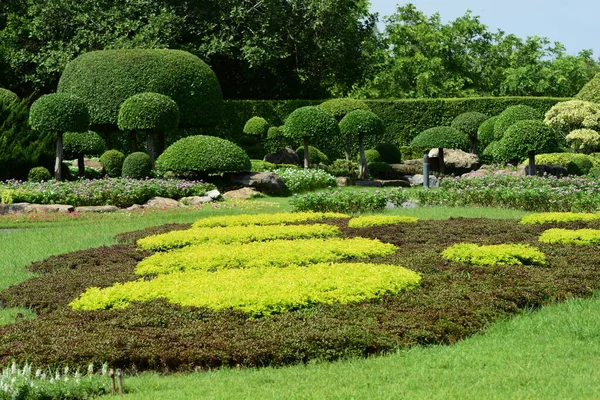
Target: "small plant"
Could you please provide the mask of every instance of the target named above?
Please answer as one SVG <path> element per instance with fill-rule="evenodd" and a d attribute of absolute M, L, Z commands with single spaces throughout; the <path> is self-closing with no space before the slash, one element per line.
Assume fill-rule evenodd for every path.
<path fill-rule="evenodd" d="M 325 188 L 333 186 L 337 186 L 337 181 L 334 176 L 323 170 L 311 169 L 283 168 L 279 168 L 272 171 L 282 179 L 290 193 L 299 193 L 312 190 Z"/>
<path fill-rule="evenodd" d="M 570 132 L 565 138 L 567 142 L 572 148 L 574 151 L 582 153 L 587 154 L 597 151 L 600 147 L 600 135 L 597 131 L 590 129 L 578 129 Z"/>
<path fill-rule="evenodd" d="M 106 146 L 104 141 L 100 135 L 92 131 L 87 132 L 66 132 L 64 135 L 64 155 L 66 159 L 77 159 L 78 163 L 78 173 L 79 177 L 84 177 L 85 173 L 84 156 L 98 156 L 106 151 Z"/>
<path fill-rule="evenodd" d="M 114 178 L 122 176 L 122 169 L 125 158 L 124 154 L 117 150 L 109 150 L 103 153 L 99 159 L 99 161 L 108 176 Z"/>
<path fill-rule="evenodd" d="M 415 217 L 399 216 L 377 215 L 375 216 L 366 216 L 356 217 L 349 220 L 348 226 L 352 228 L 358 228 L 378 226 L 401 224 L 402 223 L 416 223 L 419 219 Z"/>
<path fill-rule="evenodd" d="M 368 164 L 368 172 L 371 177 L 377 179 L 388 179 L 392 178 L 393 174 L 392 166 L 384 162 L 372 162 Z"/>
<path fill-rule="evenodd" d="M 539 238 L 539 241 L 543 243 L 550 243 L 571 244 L 583 246 L 596 245 L 600 245 L 600 230 L 594 229 L 586 229 L 572 230 L 556 228 L 552 228 L 542 233 Z"/>
<path fill-rule="evenodd" d="M 493 117 L 489 118 L 482 123 L 479 127 L 477 131 L 477 135 L 478 147 L 480 154 L 486 149 L 489 144 L 495 140 L 494 125 L 498 117 L 497 115 Z"/>
<path fill-rule="evenodd" d="M 249 135 L 260 137 L 264 137 L 267 133 L 269 126 L 268 122 L 262 117 L 254 116 L 247 121 L 243 129 L 244 134 Z"/>
<path fill-rule="evenodd" d="M 29 171 L 28 176 L 28 181 L 33 182 L 39 182 L 48 181 L 52 179 L 52 177 L 50 173 L 47 168 L 43 167 L 34 167 Z"/>
<path fill-rule="evenodd" d="M 477 142 L 478 130 L 481 124 L 487 120 L 488 116 L 482 113 L 478 112 L 466 112 L 455 117 L 450 126 L 455 129 L 467 135 L 471 143 L 471 152 L 474 153 L 476 148 Z"/>
<path fill-rule="evenodd" d="M 152 161 L 149 155 L 145 153 L 141 152 L 135 152 L 128 155 L 125 159 L 123 163 L 122 170 L 122 177 L 125 178 L 140 179 L 144 179 L 150 177 L 152 169 Z"/>
<path fill-rule="evenodd" d="M 342 159 L 337 159 L 329 166 L 326 169 L 327 172 L 336 177 L 348 177 L 354 179 L 358 177 L 359 168 L 359 164 L 353 161 Z"/>
<path fill-rule="evenodd" d="M 359 142 L 359 162 L 360 166 L 359 171 L 359 179 L 366 179 L 368 161 L 365 154 L 364 143 L 364 136 L 377 136 L 383 134 L 385 128 L 382 119 L 376 114 L 370 111 L 364 110 L 356 110 L 350 112 L 340 121 L 339 126 L 341 134 L 347 138 L 357 138 Z"/>
<path fill-rule="evenodd" d="M 547 264 L 545 255 L 536 248 L 526 244 L 479 245 L 471 243 L 459 243 L 449 247 L 441 253 L 447 259 L 474 265 L 490 266 L 495 265 L 531 265 L 544 266 Z"/>
<path fill-rule="evenodd" d="M 326 165 L 330 164 L 329 158 L 322 152 L 317 148 L 313 146 L 308 146 L 308 158 L 309 166 L 317 166 L 321 164 Z M 303 147 L 296 148 L 296 153 L 301 155 L 304 150 Z"/>
<path fill-rule="evenodd" d="M 275 164 L 261 160 L 250 160 L 251 162 L 251 171 L 257 172 L 270 171 L 277 168 Z"/>
<path fill-rule="evenodd" d="M 323 192 L 316 192 L 295 196 L 289 201 L 294 211 L 332 212 L 347 213 L 351 214 L 367 212 L 375 212 L 382 211 L 388 203 L 396 205 L 400 205 L 408 199 L 407 191 L 398 189 L 384 190 L 376 190 L 374 193 L 367 190 L 344 191 L 339 188 Z"/>
<path fill-rule="evenodd" d="M 556 212 L 550 212 L 546 213 L 541 213 L 529 214 L 523 217 L 519 223 L 522 224 L 536 224 L 553 223 L 562 222 L 585 221 L 592 221 L 600 219 L 600 214 L 596 213 L 578 213 L 564 212 L 560 213 Z"/>

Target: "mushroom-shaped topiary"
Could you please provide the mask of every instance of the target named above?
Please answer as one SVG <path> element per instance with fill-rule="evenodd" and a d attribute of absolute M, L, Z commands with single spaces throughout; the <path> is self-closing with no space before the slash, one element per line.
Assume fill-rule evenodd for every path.
<path fill-rule="evenodd" d="M 501 140 L 506 130 L 513 124 L 522 120 L 530 120 L 541 119 L 542 116 L 534 109 L 532 107 L 524 105 L 515 105 L 507 108 L 499 115 L 494 125 L 494 130 L 495 140 Z"/>
<path fill-rule="evenodd" d="M 309 168 L 309 163 L 308 146 L 310 140 L 319 137 L 331 137 L 339 135 L 340 129 L 334 117 L 329 112 L 315 106 L 306 106 L 294 110 L 287 118 L 283 127 L 283 135 L 294 140 L 302 140 L 304 148 L 304 168 Z"/>
<path fill-rule="evenodd" d="M 90 122 L 87 106 L 82 100 L 75 96 L 61 93 L 55 93 L 42 96 L 32 104 L 30 109 L 29 122 L 30 126 L 35 130 L 41 132 L 51 132 L 57 134 L 55 173 L 55 179 L 62 180 L 63 142 L 63 132 L 87 132 Z"/>
<path fill-rule="evenodd" d="M 91 131 L 86 132 L 65 132 L 63 139 L 63 147 L 64 157 L 67 159 L 78 159 L 78 166 L 79 176 L 81 177 L 85 176 L 84 156 L 98 156 L 106 151 L 106 146 L 102 137 L 98 133 Z"/>
<path fill-rule="evenodd" d="M 359 179 L 363 179 L 366 177 L 367 167 L 367 161 L 365 156 L 364 143 L 364 136 L 368 135 L 371 136 L 384 134 L 384 124 L 380 117 L 371 111 L 363 110 L 356 110 L 348 113 L 339 123 L 341 133 L 346 137 L 358 137 L 359 143 L 359 154 L 360 160 L 359 175 Z"/>
<path fill-rule="evenodd" d="M 243 129 L 243 131 L 246 135 L 250 135 L 260 137 L 264 137 L 267 133 L 269 126 L 268 122 L 262 117 L 254 116 L 247 121 Z"/>
<path fill-rule="evenodd" d="M 523 120 L 515 123 L 508 128 L 500 142 L 507 154 L 511 158 L 529 158 L 529 175 L 535 175 L 535 153 L 549 153 L 557 151 L 559 147 L 558 135 L 555 129 L 537 120 Z"/>
<path fill-rule="evenodd" d="M 479 127 L 477 132 L 477 136 L 478 146 L 481 152 L 483 152 L 489 144 L 495 140 L 494 127 L 496 121 L 498 116 L 493 117 L 489 118 L 482 123 Z"/>
<path fill-rule="evenodd" d="M 481 124 L 488 119 L 488 115 L 478 112 L 466 112 L 456 116 L 451 123 L 451 127 L 454 128 L 468 136 L 471 142 L 471 153 L 475 153 L 477 144 L 477 138 L 478 130 Z"/>
<path fill-rule="evenodd" d="M 160 143 L 164 143 L 164 132 L 171 131 L 177 129 L 179 122 L 179 109 L 175 101 L 168 96 L 157 93 L 147 92 L 131 96 L 123 102 L 119 111 L 118 120 L 118 125 L 121 130 L 130 131 L 140 131 L 146 133 L 147 137 L 147 150 L 152 162 L 154 162 L 154 144 L 153 140 L 154 134 L 158 134 Z M 131 147 L 135 150 L 135 145 Z"/>
<path fill-rule="evenodd" d="M 1 88 L 0 89 L 0 103 L 4 102 L 9 103 L 11 103 L 16 102 L 20 100 L 18 96 L 13 92 L 7 89 Z"/>
<path fill-rule="evenodd" d="M 152 168 L 152 161 L 149 155 L 145 153 L 141 152 L 135 152 L 128 155 L 125 159 L 122 166 L 122 177 L 126 178 L 139 179 L 143 179 L 150 176 Z"/>
<path fill-rule="evenodd" d="M 317 106 L 331 113 L 339 123 L 349 112 L 357 110 L 364 110 L 371 111 L 370 107 L 363 101 L 350 98 L 334 98 L 326 101 Z M 345 137 L 345 156 L 346 160 L 350 160 L 351 145 L 353 138 L 349 137 Z"/>
<path fill-rule="evenodd" d="M 445 170 L 444 157 L 443 149 L 459 149 L 466 150 L 469 146 L 470 143 L 467 135 L 451 127 L 445 126 L 430 128 L 422 132 L 413 139 L 410 144 L 411 147 L 432 148 L 439 148 L 439 159 L 440 173 L 444 174 Z"/>
<path fill-rule="evenodd" d="M 231 142 L 217 137 L 198 135 L 182 138 L 167 148 L 156 160 L 156 170 L 162 173 L 171 172 L 179 176 L 195 178 L 205 178 L 210 174 L 229 172 L 251 171 L 251 161 L 243 149 Z"/>

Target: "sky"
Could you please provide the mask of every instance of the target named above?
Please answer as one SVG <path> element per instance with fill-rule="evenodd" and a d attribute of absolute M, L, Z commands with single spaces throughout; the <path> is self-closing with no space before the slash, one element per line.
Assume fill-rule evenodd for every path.
<path fill-rule="evenodd" d="M 429 16 L 439 11 L 442 22 L 446 23 L 464 15 L 467 10 L 472 10 L 472 15 L 480 17 L 480 22 L 487 26 L 490 32 L 496 32 L 499 28 L 507 34 L 514 34 L 522 39 L 535 35 L 548 38 L 552 42 L 558 41 L 564 45 L 568 54 L 576 55 L 580 50 L 587 49 L 593 50 L 595 59 L 600 58 L 600 1 L 596 0 L 416 0 L 410 1 L 388 0 L 371 0 L 371 12 L 378 12 L 380 21 L 379 28 L 383 29 L 382 21 L 384 16 L 388 16 L 394 13 L 396 9 L 396 4 L 402 5 L 412 2 L 417 9 Z"/>

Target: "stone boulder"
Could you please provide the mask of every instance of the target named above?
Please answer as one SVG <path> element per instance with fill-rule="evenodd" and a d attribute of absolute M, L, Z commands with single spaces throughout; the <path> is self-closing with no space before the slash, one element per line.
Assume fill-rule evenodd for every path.
<path fill-rule="evenodd" d="M 245 187 L 240 189 L 226 192 L 222 195 L 226 199 L 247 199 L 259 197 L 263 197 L 262 193 L 261 193 L 254 188 L 250 187 Z"/>
<path fill-rule="evenodd" d="M 423 172 L 423 160 L 409 160 L 405 163 L 399 164 L 391 164 L 392 169 L 397 175 L 401 176 L 419 174 Z"/>
<path fill-rule="evenodd" d="M 444 162 L 446 174 L 451 174 L 453 173 L 457 175 L 478 169 L 482 165 L 476 154 L 468 153 L 458 149 L 444 149 Z M 430 162 L 431 166 L 437 170 L 439 169 L 438 149 L 434 148 L 429 153 Z"/>
<path fill-rule="evenodd" d="M 349 177 L 336 177 L 337 185 L 338 186 L 342 187 L 343 186 L 352 186 L 354 183 L 353 179 Z"/>
<path fill-rule="evenodd" d="M 30 204 L 24 207 L 23 212 L 28 213 L 51 213 L 60 212 L 65 213 L 74 211 L 74 207 L 70 205 L 56 204 Z"/>
<path fill-rule="evenodd" d="M 162 209 L 173 208 L 177 208 L 182 207 L 182 204 L 178 201 L 174 199 L 161 197 L 154 197 L 147 201 L 144 207 L 147 208 Z"/>
<path fill-rule="evenodd" d="M 537 165 L 536 163 L 535 168 L 537 176 L 545 176 L 550 175 L 560 177 L 568 176 L 568 170 L 562 166 L 550 164 L 543 164 Z M 529 174 L 529 165 L 525 165 L 522 174 L 527 175 Z"/>
<path fill-rule="evenodd" d="M 31 204 L 29 203 L 14 203 L 12 204 L 0 204 L 0 215 L 6 214 L 19 213 L 25 212 L 25 208 Z"/>
<path fill-rule="evenodd" d="M 75 212 L 84 213 L 90 212 L 105 213 L 114 212 L 118 210 L 119 210 L 119 208 L 115 206 L 109 205 L 105 205 L 103 206 L 83 206 L 75 207 Z"/>
<path fill-rule="evenodd" d="M 382 187 L 409 187 L 411 186 L 409 181 L 404 179 L 399 179 L 383 180 L 377 179 L 379 180 L 375 180 L 380 183 Z"/>
<path fill-rule="evenodd" d="M 411 186 L 423 186 L 424 175 L 420 174 L 416 174 L 409 179 Z M 439 179 L 435 176 L 430 174 L 429 179 L 429 187 L 434 188 L 440 187 L 439 186 Z"/>
<path fill-rule="evenodd" d="M 230 173 L 224 174 L 223 178 L 230 183 L 247 187 L 251 187 L 269 195 L 285 195 L 287 192 L 287 188 L 285 184 L 278 175 L 270 172 L 246 172 L 242 173 Z"/>
<path fill-rule="evenodd" d="M 300 165 L 300 158 L 296 152 L 293 149 L 285 147 L 287 148 L 282 149 L 275 153 L 268 154 L 264 156 L 264 161 L 276 164 L 289 164 Z"/>
<path fill-rule="evenodd" d="M 355 180 L 355 184 L 356 186 L 369 187 L 382 187 L 382 183 L 380 181 L 372 180 Z"/>
<path fill-rule="evenodd" d="M 207 196 L 214 200 L 219 200 L 217 199 L 221 198 L 221 194 L 218 190 L 214 189 L 207 192 L 206 192 L 205 196 Z"/>
<path fill-rule="evenodd" d="M 201 205 L 201 204 L 213 202 L 214 200 L 212 197 L 208 196 L 187 196 L 189 197 L 184 197 L 179 200 L 180 203 L 185 206 L 194 206 Z"/>

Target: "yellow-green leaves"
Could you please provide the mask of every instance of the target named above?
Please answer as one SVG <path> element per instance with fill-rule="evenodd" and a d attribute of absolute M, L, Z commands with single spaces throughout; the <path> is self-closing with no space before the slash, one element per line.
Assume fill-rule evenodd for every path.
<path fill-rule="evenodd" d="M 267 225 L 273 225 L 300 222 L 319 220 L 327 218 L 349 218 L 349 216 L 344 214 L 336 213 L 297 212 L 299 213 L 283 213 L 246 215 L 217 216 L 200 219 L 193 224 L 193 228 L 210 227 L 243 226 L 249 226 L 256 225 L 260 226 Z"/>
<path fill-rule="evenodd" d="M 353 228 L 392 225 L 402 223 L 416 223 L 419 219 L 415 217 L 401 216 L 394 216 L 374 215 L 372 216 L 364 216 L 352 218 L 348 223 L 348 226 Z"/>
<path fill-rule="evenodd" d="M 538 224 L 562 222 L 583 221 L 591 221 L 595 220 L 600 219 L 600 214 L 596 213 L 584 213 L 562 212 L 547 212 L 545 213 L 537 213 L 526 215 L 521 219 L 520 224 Z"/>
<path fill-rule="evenodd" d="M 569 230 L 565 229 L 554 228 L 545 231 L 539 236 L 539 241 L 545 243 L 560 243 L 565 244 L 588 245 L 596 245 L 600 244 L 600 230 L 592 229 Z"/>
<path fill-rule="evenodd" d="M 469 243 L 460 243 L 449 247 L 441 253 L 447 259 L 474 265 L 535 265 L 542 266 L 546 265 L 546 256 L 536 248 L 525 244 L 480 245 Z"/>

